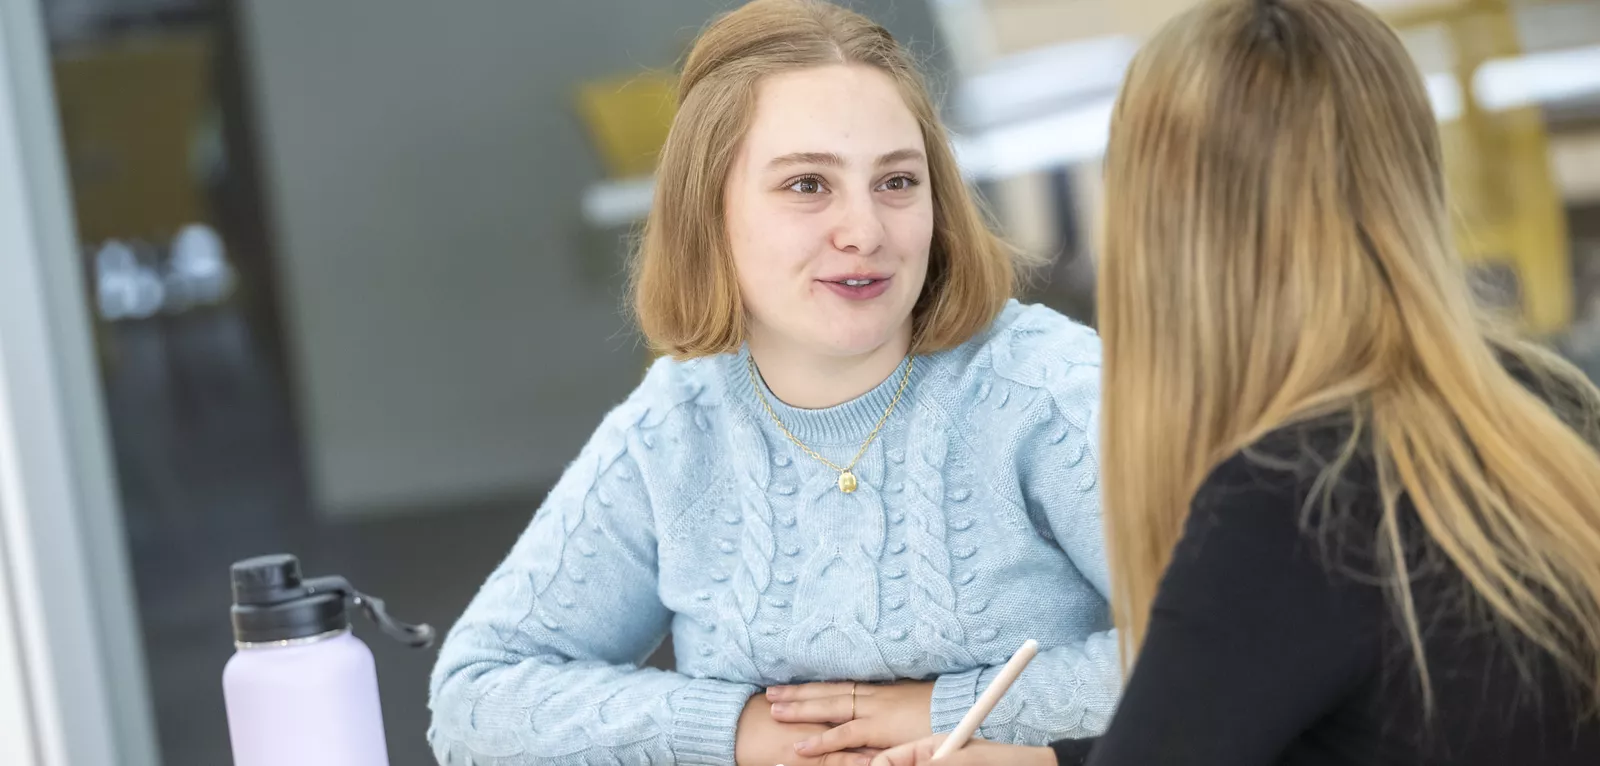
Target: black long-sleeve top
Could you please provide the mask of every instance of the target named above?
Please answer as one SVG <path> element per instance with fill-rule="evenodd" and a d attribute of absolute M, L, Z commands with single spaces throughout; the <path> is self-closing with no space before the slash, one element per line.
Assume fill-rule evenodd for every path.
<path fill-rule="evenodd" d="M 1408 560 L 1417 570 L 1411 589 L 1424 630 L 1425 656 L 1432 676 L 1435 710 L 1427 719 L 1411 649 L 1391 601 L 1374 576 L 1381 510 L 1371 461 L 1355 460 L 1334 492 L 1333 512 L 1326 512 L 1313 485 L 1319 470 L 1351 433 L 1349 427 L 1327 421 L 1276 433 L 1217 468 L 1194 497 L 1186 527 L 1158 591 L 1145 641 L 1112 724 L 1102 738 L 1053 744 L 1063 766 L 1363 766 L 1452 764 L 1462 766 L 1600 766 L 1600 721 L 1582 720 L 1584 700 L 1544 654 L 1508 641 L 1481 616 L 1488 613 L 1453 566 L 1432 545 L 1403 497 L 1398 507 Z M 1530 681 L 1519 676 L 1517 657 L 1527 658 Z"/>

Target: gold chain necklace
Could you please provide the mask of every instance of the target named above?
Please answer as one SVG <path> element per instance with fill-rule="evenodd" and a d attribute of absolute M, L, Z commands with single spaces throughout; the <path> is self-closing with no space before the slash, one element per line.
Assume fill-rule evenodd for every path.
<path fill-rule="evenodd" d="M 803 443 L 788 430 L 771 406 L 764 393 L 764 388 L 758 377 L 758 371 L 753 357 L 747 357 L 752 384 L 766 412 L 784 435 L 797 447 L 811 458 L 840 473 L 837 484 L 842 493 L 852 493 L 858 488 L 858 481 L 853 472 L 853 468 L 866 451 L 896 407 L 909 381 L 914 362 L 908 354 L 902 379 L 894 397 L 851 461 L 844 468 L 836 465 Z"/>

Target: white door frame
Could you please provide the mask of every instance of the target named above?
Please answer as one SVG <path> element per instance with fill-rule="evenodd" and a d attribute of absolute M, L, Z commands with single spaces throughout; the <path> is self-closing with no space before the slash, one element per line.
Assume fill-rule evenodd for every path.
<path fill-rule="evenodd" d="M 0 763 L 28 766 L 157 766 L 158 758 L 141 640 L 92 339 L 45 39 L 37 0 L 0 0 Z"/>

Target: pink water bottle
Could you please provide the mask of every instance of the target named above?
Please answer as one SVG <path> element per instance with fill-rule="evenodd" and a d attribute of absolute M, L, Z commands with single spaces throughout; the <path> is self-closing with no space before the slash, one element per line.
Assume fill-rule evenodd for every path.
<path fill-rule="evenodd" d="M 342 576 L 302 580 L 298 559 L 281 553 L 237 562 L 232 567 L 232 616 L 237 652 L 225 666 L 223 681 L 234 766 L 389 766 L 375 664 L 370 649 L 350 632 L 348 605 L 353 603 L 378 624 L 386 634 L 419 649 L 432 644 L 433 630 L 427 625 L 409 625 L 391 619 L 382 601 L 358 592 Z"/>

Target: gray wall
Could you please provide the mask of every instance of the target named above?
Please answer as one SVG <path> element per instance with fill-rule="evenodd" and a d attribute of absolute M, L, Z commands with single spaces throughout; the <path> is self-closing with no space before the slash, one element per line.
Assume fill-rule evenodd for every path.
<path fill-rule="evenodd" d="M 602 413 L 635 386 L 646 363 L 621 310 L 622 264 L 615 234 L 589 232 L 579 221 L 579 192 L 603 173 L 573 108 L 575 85 L 582 80 L 672 64 L 711 15 L 736 3 L 725 0 L 553 0 L 443 3 L 426 0 L 246 0 L 242 4 L 280 252 L 284 306 L 318 503 L 332 517 L 530 495 L 549 485 L 581 446 Z M 932 16 L 925 0 L 871 0 L 857 3 L 937 63 Z"/>

